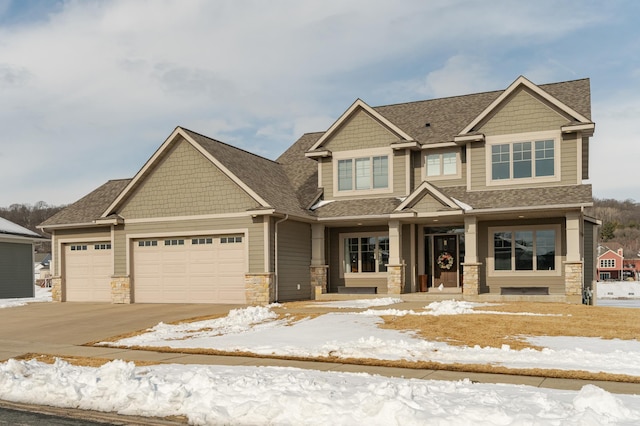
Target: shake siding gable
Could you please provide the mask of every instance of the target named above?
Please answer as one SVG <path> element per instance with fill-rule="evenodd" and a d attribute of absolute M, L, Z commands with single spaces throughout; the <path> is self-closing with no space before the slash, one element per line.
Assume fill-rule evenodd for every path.
<path fill-rule="evenodd" d="M 450 208 L 442 203 L 442 202 L 436 199 L 430 194 L 426 194 L 422 199 L 415 204 L 412 208 L 414 210 L 421 213 L 429 212 L 433 212 L 445 210 L 450 210 Z"/>
<path fill-rule="evenodd" d="M 185 216 L 212 214 L 234 213 L 256 207 L 257 203 L 241 188 L 186 141 L 181 140 L 164 156 L 125 203 L 118 213 L 126 219 Z"/>
<path fill-rule="evenodd" d="M 477 130 L 488 136 L 541 131 L 548 130 L 557 130 L 571 119 L 562 115 L 527 90 L 523 89 L 518 91 L 491 115 Z"/>
<path fill-rule="evenodd" d="M 342 126 L 328 141 L 324 143 L 323 148 L 334 152 L 386 147 L 400 139 L 381 124 L 364 111 L 359 110 L 345 123 Z"/>

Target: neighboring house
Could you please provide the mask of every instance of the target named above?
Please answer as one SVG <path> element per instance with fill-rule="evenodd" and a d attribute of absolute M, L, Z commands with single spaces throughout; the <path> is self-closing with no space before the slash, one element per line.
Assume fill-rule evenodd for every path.
<path fill-rule="evenodd" d="M 51 253 L 36 253 L 34 257 L 34 263 L 35 277 L 36 281 L 50 277 L 50 269 Z"/>
<path fill-rule="evenodd" d="M 371 108 L 359 98 L 324 132 L 305 134 L 274 162 L 178 126 L 132 179 L 110 181 L 40 225 L 53 236 L 53 300 L 111 301 L 115 303 L 160 302 L 264 303 L 312 298 L 323 293 L 367 291 L 393 295 L 423 291 L 462 293 L 467 299 L 508 299 L 510 295 L 537 295 L 543 300 L 581 302 L 583 289 L 595 280 L 595 248 L 598 222 L 583 215 L 584 208 L 592 205 L 591 186 L 582 183 L 588 176 L 589 138 L 593 133 L 588 79 L 537 86 L 521 76 L 505 90 Z"/>
<path fill-rule="evenodd" d="M 624 259 L 624 251 L 621 244 L 614 242 L 608 242 L 598 246 L 597 269 L 597 276 L 600 281 L 620 281 L 629 279 L 634 280 L 638 280 L 636 262 L 634 259 Z"/>
<path fill-rule="evenodd" d="M 40 235 L 21 226 L 0 217 L 0 299 L 9 298 L 21 298 L 34 296 L 34 250 L 33 246 L 34 242 L 43 239 Z"/>

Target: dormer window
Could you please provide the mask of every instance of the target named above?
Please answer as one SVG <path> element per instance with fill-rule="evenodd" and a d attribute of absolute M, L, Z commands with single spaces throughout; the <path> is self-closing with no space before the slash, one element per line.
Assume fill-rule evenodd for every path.
<path fill-rule="evenodd" d="M 387 191 L 390 187 L 390 175 L 389 154 L 381 155 L 374 151 L 371 155 L 360 155 L 348 158 L 334 158 L 335 163 L 336 187 L 338 193 L 343 193 L 367 191 L 372 192 Z"/>
<path fill-rule="evenodd" d="M 559 138 L 557 132 L 543 132 L 539 134 L 498 136 L 487 139 L 487 182 L 494 185 L 498 184 L 523 183 L 541 181 L 551 181 L 559 179 Z"/>
<path fill-rule="evenodd" d="M 426 155 L 426 177 L 445 176 L 453 176 L 457 175 L 457 154 L 454 152 L 447 152 L 449 153 L 430 154 Z"/>

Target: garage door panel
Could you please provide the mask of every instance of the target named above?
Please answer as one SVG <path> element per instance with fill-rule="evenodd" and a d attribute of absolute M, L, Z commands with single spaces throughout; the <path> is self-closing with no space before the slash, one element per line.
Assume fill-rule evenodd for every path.
<path fill-rule="evenodd" d="M 197 238 L 184 238 L 182 245 L 175 244 L 175 240 L 169 240 L 175 245 L 164 245 L 164 240 L 160 240 L 157 247 L 141 247 L 134 243 L 133 264 L 134 301 L 141 303 L 245 303 L 244 276 L 246 269 L 246 250 L 243 242 L 220 244 L 220 237 L 199 237 Z M 154 248 L 153 252 L 144 249 Z"/>
<path fill-rule="evenodd" d="M 65 293 L 67 301 L 88 301 L 111 302 L 111 294 L 112 254 L 110 248 L 106 248 L 107 244 L 84 244 L 70 244 L 65 246 Z M 98 250 L 96 246 L 104 248 Z"/>

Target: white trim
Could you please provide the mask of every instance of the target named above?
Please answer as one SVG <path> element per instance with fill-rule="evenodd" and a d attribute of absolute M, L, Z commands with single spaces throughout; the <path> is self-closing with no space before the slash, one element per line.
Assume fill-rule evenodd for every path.
<path fill-rule="evenodd" d="M 421 165 L 421 177 L 423 181 L 433 181 L 462 179 L 462 172 L 461 170 L 462 166 L 460 148 L 458 145 L 454 145 L 456 148 L 455 152 L 449 149 L 442 149 L 432 152 L 422 153 L 420 165 Z M 434 155 L 440 155 L 440 170 L 442 173 L 443 165 L 443 155 L 453 153 L 454 153 L 456 162 L 456 173 L 446 175 L 441 173 L 441 174 L 431 176 L 427 176 L 427 156 Z"/>
<path fill-rule="evenodd" d="M 583 156 L 582 141 L 582 132 L 578 131 L 576 134 L 576 139 L 577 161 L 576 180 L 576 184 L 582 184 L 582 173 L 583 161 L 582 154 Z"/>
<path fill-rule="evenodd" d="M 270 205 L 235 175 L 231 172 L 199 144 L 194 140 L 180 127 L 176 128 L 151 157 L 136 174 L 118 196 L 101 215 L 102 218 L 109 216 L 120 204 L 137 184 L 142 180 L 146 173 L 175 140 L 179 135 L 183 138 L 221 170 L 226 175 L 245 191 L 251 197 L 263 207 L 270 207 Z"/>
<path fill-rule="evenodd" d="M 454 142 L 458 144 L 458 143 L 475 142 L 483 142 L 485 139 L 485 135 L 481 133 L 477 133 L 479 134 L 459 135 L 455 136 L 454 138 Z"/>
<path fill-rule="evenodd" d="M 463 135 L 468 133 L 479 123 L 485 118 L 512 93 L 521 86 L 526 87 L 564 112 L 573 117 L 577 120 L 584 123 L 590 123 L 590 120 L 548 93 L 527 79 L 523 76 L 520 76 L 497 98 L 461 131 L 459 135 Z"/>
<path fill-rule="evenodd" d="M 561 162 L 562 140 L 560 132 L 556 130 L 551 131 L 531 132 L 501 135 L 487 137 L 485 145 L 485 183 L 487 187 L 529 185 L 535 183 L 544 183 L 561 181 Z M 513 178 L 513 144 L 523 142 L 532 142 L 532 173 L 535 173 L 535 150 L 534 141 L 554 140 L 554 175 L 550 176 L 523 178 Z M 492 147 L 495 145 L 505 145 L 510 144 L 509 153 L 510 176 L 508 179 L 492 180 Z"/>
<path fill-rule="evenodd" d="M 361 150 L 356 150 L 342 151 L 335 154 L 332 161 L 333 197 L 335 198 L 360 196 L 367 195 L 392 193 L 394 189 L 393 173 L 395 156 L 392 150 L 388 147 Z M 355 189 L 339 191 L 338 186 L 338 164 L 340 160 L 354 160 L 352 164 L 352 177 L 356 174 L 355 159 L 364 158 L 382 157 L 387 156 L 388 174 L 387 188 L 374 188 L 362 190 Z M 373 162 L 371 162 L 371 179 L 373 179 Z M 354 188 L 355 186 L 355 178 L 354 180 Z"/>
<path fill-rule="evenodd" d="M 594 203 L 578 203 L 574 204 L 545 205 L 521 207 L 493 208 L 478 209 L 474 209 L 473 212 L 474 214 L 485 213 L 491 213 L 514 212 L 528 212 L 533 210 L 568 209 L 573 209 L 585 207 L 592 207 Z"/>
<path fill-rule="evenodd" d="M 408 141 L 406 142 L 397 143 L 393 143 L 389 146 L 394 150 L 407 149 L 420 149 L 423 147 L 416 141 Z"/>
<path fill-rule="evenodd" d="M 357 99 L 331 126 L 307 152 L 311 152 L 317 150 L 334 132 L 338 130 L 341 125 L 358 109 L 361 109 L 365 111 L 378 121 L 384 125 L 390 130 L 401 138 L 409 141 L 413 141 L 413 138 L 411 137 L 360 99 Z"/>
<path fill-rule="evenodd" d="M 428 182 L 424 181 L 421 185 L 400 204 L 393 212 L 400 212 L 415 200 L 419 201 L 424 195 L 424 191 L 430 194 L 443 203 L 452 208 L 459 209 L 461 208 L 449 198 L 447 197 Z"/>
<path fill-rule="evenodd" d="M 305 152 L 305 157 L 310 158 L 314 158 L 321 157 L 325 158 L 327 157 L 331 157 L 332 155 L 331 151 L 327 150 L 322 150 L 324 151 Z"/>
<path fill-rule="evenodd" d="M 441 143 L 425 144 L 421 145 L 422 150 L 438 149 L 443 148 L 459 147 L 460 145 L 454 142 L 443 142 Z"/>
<path fill-rule="evenodd" d="M 541 225 L 517 225 L 489 227 L 487 233 L 488 256 L 487 261 L 487 274 L 491 277 L 501 277 L 538 276 L 562 276 L 562 245 L 561 224 L 543 224 Z M 553 271 L 543 270 L 515 270 L 515 260 L 512 256 L 512 270 L 508 271 L 495 271 L 494 243 L 493 232 L 509 232 L 514 233 L 520 231 L 530 231 L 534 232 L 538 230 L 555 230 L 555 268 Z M 535 255 L 532 261 L 535 268 Z"/>
<path fill-rule="evenodd" d="M 371 232 L 364 231 L 360 232 L 338 233 L 339 254 L 340 264 L 339 277 L 346 279 L 382 278 L 387 277 L 388 273 L 386 272 L 348 272 L 350 273 L 345 272 L 344 245 L 344 240 L 348 238 L 375 237 L 386 236 L 389 240 L 390 245 L 390 236 L 388 231 L 375 231 Z M 360 252 L 360 244 L 358 244 L 359 248 L 359 254 Z"/>
<path fill-rule="evenodd" d="M 265 273 L 271 273 L 271 267 L 270 269 L 271 264 L 270 260 L 271 256 L 270 233 L 270 223 L 271 219 L 268 217 L 263 218 L 263 237 L 264 265 L 263 264 Z"/>
<path fill-rule="evenodd" d="M 408 196 L 411 192 L 411 183 L 412 179 L 411 178 L 414 171 L 411 161 L 412 159 L 411 151 L 408 148 L 405 152 L 406 159 L 405 160 L 405 169 L 406 167 L 405 176 L 405 194 Z"/>
<path fill-rule="evenodd" d="M 323 169 L 323 162 L 321 161 L 317 161 L 318 173 L 317 172 L 318 180 L 317 187 L 320 188 L 324 187 L 323 186 L 322 182 L 323 176 L 322 167 Z"/>
<path fill-rule="evenodd" d="M 561 126 L 561 131 L 564 133 L 568 133 L 585 131 L 586 130 L 591 131 L 591 135 L 595 129 L 595 123 L 586 123 L 584 124 L 572 124 Z"/>

